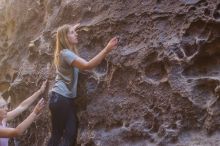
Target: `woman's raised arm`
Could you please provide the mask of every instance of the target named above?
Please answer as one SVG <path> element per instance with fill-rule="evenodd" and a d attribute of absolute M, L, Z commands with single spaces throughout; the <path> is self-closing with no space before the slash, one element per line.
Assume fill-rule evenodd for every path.
<path fill-rule="evenodd" d="M 87 61 L 84 59 L 80 57 L 79 57 L 75 60 L 72 62 L 72 66 L 76 67 L 82 70 L 92 69 L 93 68 L 100 64 L 103 59 L 105 58 L 108 53 L 114 49 L 117 45 L 118 41 L 117 37 L 115 37 L 110 40 L 105 48 L 93 58 L 89 61 Z"/>

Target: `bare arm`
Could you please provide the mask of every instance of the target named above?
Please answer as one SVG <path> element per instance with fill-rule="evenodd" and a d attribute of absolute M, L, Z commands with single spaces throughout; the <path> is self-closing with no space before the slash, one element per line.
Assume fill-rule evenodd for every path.
<path fill-rule="evenodd" d="M 36 119 L 37 115 L 39 115 L 45 105 L 44 101 L 42 98 L 35 107 L 33 112 L 21 123 L 15 128 L 0 128 L 0 137 L 13 137 L 18 136 L 23 134 L 26 129 L 30 126 L 32 122 Z"/>
<path fill-rule="evenodd" d="M 37 91 L 32 95 L 26 99 L 13 110 L 7 113 L 7 115 L 6 120 L 9 121 L 13 119 L 23 112 L 24 111 L 38 98 L 44 91 L 45 90 L 47 81 L 44 81 L 40 89 Z"/>
<path fill-rule="evenodd" d="M 118 42 L 116 37 L 115 37 L 111 39 L 106 47 L 99 53 L 93 58 L 89 61 L 84 60 L 84 59 L 79 57 L 75 60 L 72 62 L 72 66 L 74 66 L 82 70 L 92 69 L 93 68 L 100 64 L 102 60 L 106 57 L 106 55 L 116 47 L 117 43 Z"/>
<path fill-rule="evenodd" d="M 0 128 L 0 138 L 9 138 L 13 137 L 18 136 L 18 133 L 16 129 L 15 128 L 11 128 L 3 127 L 4 128 Z"/>
<path fill-rule="evenodd" d="M 34 120 L 36 116 L 36 114 L 32 113 L 24 120 L 24 121 L 15 128 L 11 128 L 3 127 L 5 128 L 0 128 L 0 137 L 15 137 L 21 135 L 30 125 Z"/>

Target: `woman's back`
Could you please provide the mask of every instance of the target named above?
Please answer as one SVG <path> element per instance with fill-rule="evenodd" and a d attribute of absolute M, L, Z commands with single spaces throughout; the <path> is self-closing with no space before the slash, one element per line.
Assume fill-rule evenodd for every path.
<path fill-rule="evenodd" d="M 78 57 L 76 54 L 71 51 L 67 49 L 64 49 L 60 51 L 60 63 L 58 66 L 56 71 L 57 75 L 55 80 L 55 84 L 51 90 L 62 95 L 65 97 L 71 98 L 76 97 L 76 87 L 78 79 L 78 71 L 80 71 L 76 68 L 71 67 L 71 63 Z"/>

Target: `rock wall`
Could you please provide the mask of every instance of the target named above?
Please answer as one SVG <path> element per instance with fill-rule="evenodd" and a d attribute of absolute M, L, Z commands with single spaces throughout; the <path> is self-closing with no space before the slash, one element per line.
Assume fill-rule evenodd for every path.
<path fill-rule="evenodd" d="M 22 100 L 39 88 L 42 81 L 50 75 L 50 85 L 52 86 L 54 79 L 54 68 L 52 64 L 56 29 L 63 24 L 74 24 L 80 22 L 83 27 L 79 32 L 80 43 L 78 47 L 81 56 L 88 60 L 100 51 L 111 37 L 118 35 L 120 39 L 118 47 L 95 69 L 89 72 L 80 72 L 79 97 L 77 100 L 78 114 L 80 122 L 80 127 L 78 135 L 78 143 L 82 145 L 110 146 L 121 145 L 119 146 L 172 145 L 186 146 L 191 145 L 220 145 L 218 138 L 220 121 L 219 110 L 220 102 L 219 98 L 220 88 L 220 45 L 219 41 L 220 35 L 220 3 L 216 0 L 139 0 L 132 1 L 120 0 L 107 1 L 103 0 L 40 0 L 33 1 L 17 0 L 1 0 L 0 5 L 0 71 L 0 91 L 4 98 L 12 97 L 12 107 L 16 105 Z M 22 145 L 46 145 L 50 132 L 50 115 L 47 109 L 42 116 L 28 131 L 25 135 L 14 141 Z M 17 124 L 25 115 L 12 124 Z"/>

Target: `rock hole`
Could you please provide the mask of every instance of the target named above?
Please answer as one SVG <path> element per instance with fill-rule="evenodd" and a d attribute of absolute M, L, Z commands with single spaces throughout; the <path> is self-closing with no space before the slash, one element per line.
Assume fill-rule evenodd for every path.
<path fill-rule="evenodd" d="M 214 10 L 213 17 L 216 19 L 220 19 L 220 4 L 218 4 L 215 11 Z"/>
<path fill-rule="evenodd" d="M 156 3 L 159 4 L 161 3 L 161 0 L 156 0 Z"/>
<path fill-rule="evenodd" d="M 164 78 L 166 75 L 167 77 L 167 75 L 164 64 L 161 62 L 157 62 L 153 63 L 145 68 L 145 73 L 146 77 L 150 78 L 154 80 L 160 80 Z"/>
<path fill-rule="evenodd" d="M 98 65 L 95 70 L 97 73 L 104 74 L 107 72 L 107 61 L 105 60 L 101 62 L 102 63 Z"/>
<path fill-rule="evenodd" d="M 192 83 L 193 79 L 187 79 L 187 83 Z"/>
<path fill-rule="evenodd" d="M 207 7 L 204 11 L 204 15 L 209 16 L 210 16 L 211 13 L 209 9 Z"/>
<path fill-rule="evenodd" d="M 190 7 L 189 9 L 189 13 L 191 11 L 195 11 L 196 9 L 196 7 Z"/>
<path fill-rule="evenodd" d="M 98 82 L 97 84 L 98 81 L 93 78 L 89 78 L 86 84 L 87 93 L 89 94 L 95 92 L 96 88 L 97 90 Z"/>

